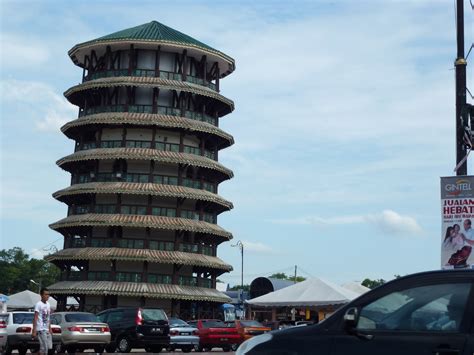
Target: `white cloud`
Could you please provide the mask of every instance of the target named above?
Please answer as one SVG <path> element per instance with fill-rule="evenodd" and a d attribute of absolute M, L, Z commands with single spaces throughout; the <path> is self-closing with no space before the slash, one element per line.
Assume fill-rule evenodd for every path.
<path fill-rule="evenodd" d="M 423 234 L 423 230 L 419 225 L 415 218 L 408 216 L 403 216 L 396 212 L 391 210 L 385 210 L 379 213 L 362 215 L 337 216 L 325 218 L 317 216 L 309 216 L 290 219 L 283 219 L 271 220 L 271 222 L 277 224 L 300 225 L 309 225 L 324 226 L 358 224 L 367 224 L 373 226 L 385 233 L 396 235 L 419 235 Z"/>
<path fill-rule="evenodd" d="M 263 243 L 259 242 L 252 242 L 247 240 L 243 240 L 242 242 L 244 246 L 244 252 L 248 252 L 247 251 L 256 253 L 267 254 L 275 254 L 276 252 L 274 249 L 267 245 Z"/>
<path fill-rule="evenodd" d="M 46 84 L 39 82 L 24 81 L 9 79 L 0 81 L 2 101 L 9 103 L 11 105 L 23 105 L 30 109 L 31 114 L 35 120 L 35 127 L 40 131 L 54 132 L 58 133 L 61 126 L 74 118 L 77 114 L 77 108 L 69 103 L 65 98 L 57 94 L 56 90 Z"/>
<path fill-rule="evenodd" d="M 57 110 L 55 109 L 49 109 L 44 119 L 41 121 L 36 122 L 36 126 L 38 130 L 43 131 L 58 132 L 62 126 L 66 123 L 71 120 L 71 115 L 65 115 Z"/>
<path fill-rule="evenodd" d="M 384 232 L 389 234 L 404 235 L 419 235 L 423 233 L 422 229 L 419 225 L 415 218 L 408 216 L 403 216 L 391 210 L 386 210 L 381 213 L 377 214 L 371 214 L 364 217 L 368 224 L 372 224 Z"/>
<path fill-rule="evenodd" d="M 48 46 L 43 43 L 38 43 L 38 41 L 32 41 L 31 38 L 27 38 L 17 35 L 2 33 L 0 37 L 1 48 L 3 53 L 1 57 L 2 66 L 13 68 L 37 67 L 44 65 L 50 57 Z"/>
<path fill-rule="evenodd" d="M 44 259 L 42 258 L 50 253 L 50 252 L 43 249 L 34 248 L 30 250 L 29 255 L 31 258 L 40 259 Z"/>

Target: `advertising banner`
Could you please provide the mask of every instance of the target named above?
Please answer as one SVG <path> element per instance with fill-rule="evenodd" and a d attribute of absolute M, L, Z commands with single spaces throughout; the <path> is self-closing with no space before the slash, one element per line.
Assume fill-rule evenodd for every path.
<path fill-rule="evenodd" d="M 442 225 L 441 252 L 441 269 L 467 268 L 474 269 L 474 254 L 472 250 L 474 247 L 474 176 L 441 177 L 441 203 Z"/>

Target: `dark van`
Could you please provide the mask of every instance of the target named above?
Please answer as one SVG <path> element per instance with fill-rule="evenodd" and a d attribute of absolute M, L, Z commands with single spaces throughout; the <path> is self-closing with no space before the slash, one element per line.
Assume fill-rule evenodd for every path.
<path fill-rule="evenodd" d="M 107 352 L 114 352 L 117 348 L 120 353 L 128 353 L 134 348 L 143 348 L 148 352 L 157 353 L 169 346 L 170 339 L 169 334 L 169 325 L 167 316 L 164 310 L 152 308 L 115 308 L 101 312 L 97 315 L 101 321 L 108 324 L 111 332 L 111 342 L 106 349 Z"/>
<path fill-rule="evenodd" d="M 266 333 L 252 338 L 241 344 L 235 355 L 276 355 L 293 354 L 326 355 L 474 355 L 474 270 L 447 270 L 421 273 L 403 277 L 385 284 L 359 297 L 340 309 L 330 317 L 318 324 Z"/>

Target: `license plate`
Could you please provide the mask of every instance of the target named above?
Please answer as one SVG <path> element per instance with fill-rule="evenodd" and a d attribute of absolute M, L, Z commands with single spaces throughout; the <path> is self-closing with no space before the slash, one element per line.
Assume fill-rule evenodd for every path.
<path fill-rule="evenodd" d="M 182 332 L 181 335 L 190 335 L 190 333 L 184 332 Z"/>
<path fill-rule="evenodd" d="M 98 328 L 85 328 L 86 330 L 92 332 L 97 332 L 101 330 Z"/>
<path fill-rule="evenodd" d="M 153 333 L 162 333 L 162 330 L 159 328 L 152 328 L 151 331 Z"/>
<path fill-rule="evenodd" d="M 220 341 L 228 341 L 228 338 L 220 338 Z"/>

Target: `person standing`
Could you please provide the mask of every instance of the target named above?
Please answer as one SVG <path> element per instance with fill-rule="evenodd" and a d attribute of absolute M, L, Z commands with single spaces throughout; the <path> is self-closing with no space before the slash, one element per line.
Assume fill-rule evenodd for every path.
<path fill-rule="evenodd" d="M 33 322 L 32 337 L 35 338 L 37 337 L 40 345 L 39 354 L 45 355 L 48 354 L 48 350 L 52 349 L 52 337 L 50 317 L 51 313 L 51 309 L 50 305 L 48 301 L 49 297 L 49 292 L 46 288 L 42 288 L 40 292 L 41 299 L 35 306 L 34 320 Z"/>
<path fill-rule="evenodd" d="M 474 245 L 474 231 L 472 228 L 470 219 L 466 219 L 463 224 L 465 232 L 464 233 L 464 238 L 463 238 L 466 245 L 470 245 L 470 246 Z"/>

